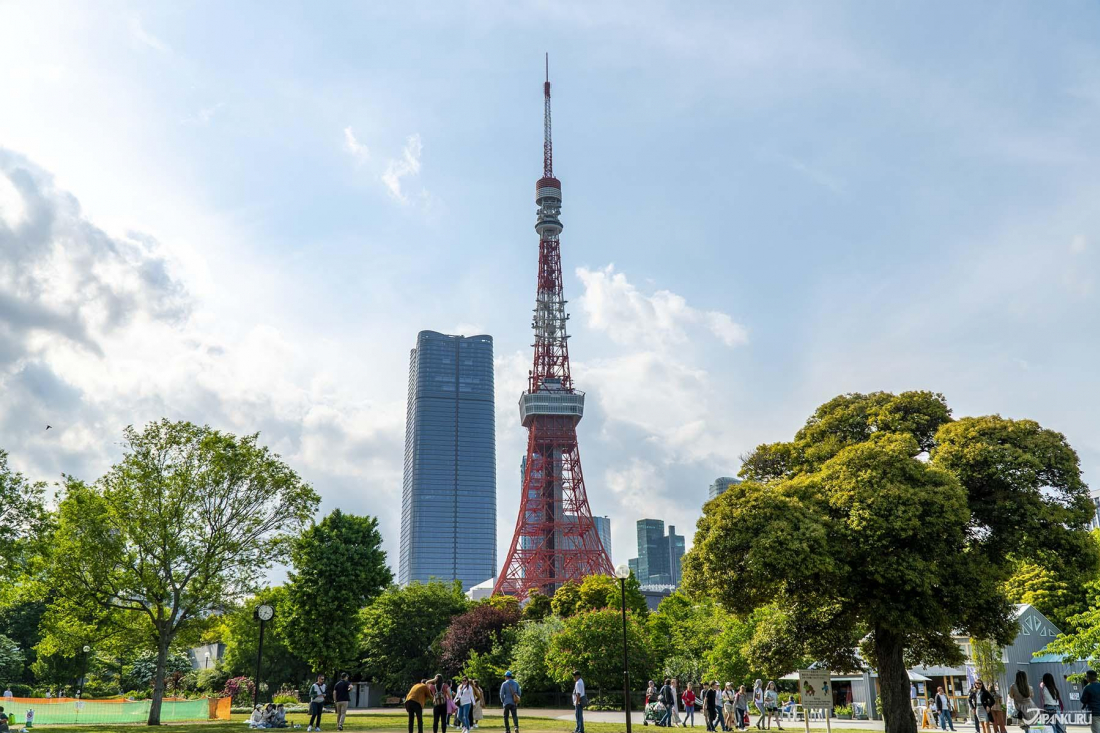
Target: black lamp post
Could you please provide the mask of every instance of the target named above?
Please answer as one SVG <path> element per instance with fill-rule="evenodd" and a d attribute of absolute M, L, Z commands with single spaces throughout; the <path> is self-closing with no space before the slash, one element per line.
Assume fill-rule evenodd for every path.
<path fill-rule="evenodd" d="M 83 687 L 86 686 L 87 673 L 91 648 L 88 644 L 83 646 L 84 658 L 84 663 L 78 691 L 78 698 L 82 696 Z"/>
<path fill-rule="evenodd" d="M 619 565 L 616 570 L 616 577 L 620 580 L 621 594 L 621 605 L 623 640 L 624 707 L 626 723 L 626 732 L 631 733 L 631 714 L 630 693 L 628 660 L 627 627 L 625 596 L 625 582 L 630 576 L 630 570 L 628 565 Z"/>
<path fill-rule="evenodd" d="M 257 706 L 260 687 L 263 641 L 264 633 L 264 624 L 272 619 L 274 615 L 274 609 L 271 605 L 265 604 L 261 604 L 254 610 L 254 618 L 259 621 L 259 637 L 256 668 L 256 677 L 254 691 L 253 707 Z"/>

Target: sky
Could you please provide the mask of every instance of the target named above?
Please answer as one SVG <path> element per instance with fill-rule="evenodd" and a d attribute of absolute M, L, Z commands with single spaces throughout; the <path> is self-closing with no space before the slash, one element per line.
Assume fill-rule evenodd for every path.
<path fill-rule="evenodd" d="M 943 392 L 957 415 L 1025 416 L 1064 433 L 1081 457 L 1086 480 L 1100 486 L 1100 292 L 1100 6 L 1090 2 L 1042 3 L 482 2 L 0 2 L 0 444 L 17 470 L 52 483 L 65 473 L 94 481 L 121 455 L 122 429 L 166 416 L 260 437 L 318 490 L 323 507 L 378 516 L 392 562 L 397 554 L 409 348 L 421 329 L 495 337 L 499 562 L 503 561 L 517 513 L 524 434 L 516 406 L 531 360 L 530 318 L 537 270 L 534 183 L 541 175 L 543 53 L 550 52 L 556 174 L 563 182 L 562 247 L 575 383 L 589 395 L 578 438 L 593 512 L 611 517 L 615 563 L 636 555 L 634 521 L 661 517 L 690 540 L 711 480 L 737 472 L 740 456 L 760 443 L 789 439 L 816 407 L 841 392 L 922 389 Z"/>

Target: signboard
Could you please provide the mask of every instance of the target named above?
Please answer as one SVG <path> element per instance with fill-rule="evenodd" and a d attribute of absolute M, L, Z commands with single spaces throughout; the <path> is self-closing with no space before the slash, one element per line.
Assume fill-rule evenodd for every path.
<path fill-rule="evenodd" d="M 830 670 L 799 670 L 799 687 L 802 708 L 821 708 L 832 709 L 833 701 Z"/>

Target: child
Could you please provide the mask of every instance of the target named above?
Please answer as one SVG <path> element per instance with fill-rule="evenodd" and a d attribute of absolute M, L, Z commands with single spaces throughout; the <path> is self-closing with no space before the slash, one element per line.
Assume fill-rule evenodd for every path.
<path fill-rule="evenodd" d="M 7 715 L 4 711 L 4 707 L 0 705 L 0 733 L 8 733 L 9 729 L 9 719 Z"/>

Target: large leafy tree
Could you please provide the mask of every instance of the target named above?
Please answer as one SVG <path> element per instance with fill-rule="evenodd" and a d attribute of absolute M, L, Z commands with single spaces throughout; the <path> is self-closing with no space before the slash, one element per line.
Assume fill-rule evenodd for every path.
<path fill-rule="evenodd" d="M 289 616 L 287 608 L 287 591 L 283 585 L 263 589 L 244 603 L 223 616 L 223 629 L 221 641 L 225 644 L 225 653 L 221 664 L 225 673 L 230 677 L 255 677 L 259 635 L 259 625 L 253 614 L 257 606 L 267 604 L 275 608 L 276 622 L 268 625 L 265 631 L 262 666 L 264 679 L 268 680 L 273 690 L 286 683 L 297 686 L 307 679 L 311 671 L 309 663 L 293 653 L 288 647 L 281 620 Z"/>
<path fill-rule="evenodd" d="M 750 646 L 773 667 L 792 669 L 807 655 L 839 670 L 860 666 L 855 650 L 862 640 L 863 655 L 878 669 L 886 724 L 891 733 L 916 730 L 909 703 L 908 663 L 961 663 L 954 631 L 1005 645 L 1014 637 L 1015 621 L 1004 585 L 1013 569 L 1012 557 L 1074 556 L 1095 567 L 1096 557 L 1083 530 L 1089 517 L 1087 490 L 1080 477 L 1077 456 L 1062 435 L 1028 421 L 991 416 L 953 421 L 943 396 L 929 392 L 845 394 L 819 407 L 791 442 L 762 445 L 744 459 L 742 482 L 706 504 L 691 553 L 684 559 L 685 585 L 692 592 L 709 594 L 740 615 L 770 604 L 774 610 L 755 631 Z"/>
<path fill-rule="evenodd" d="M 392 582 L 392 574 L 387 565 L 377 518 L 348 514 L 336 509 L 319 523 L 308 529 L 292 543 L 291 557 L 293 569 L 289 574 L 286 602 L 280 611 L 284 615 L 280 623 L 290 650 L 313 666 L 315 671 L 333 674 L 357 657 L 357 643 L 362 630 L 362 619 L 359 613 Z"/>
<path fill-rule="evenodd" d="M 623 633 L 621 612 L 611 609 L 581 612 L 565 620 L 561 632 L 551 638 L 546 668 L 553 679 L 561 684 L 571 680 L 573 671 L 580 670 L 589 690 L 606 691 L 621 689 L 623 681 Z M 630 670 L 649 670 L 650 658 L 643 625 L 631 611 L 627 616 L 627 655 Z"/>
<path fill-rule="evenodd" d="M 521 614 L 519 607 L 513 603 L 511 607 L 499 608 L 487 603 L 482 603 L 459 615 L 454 617 L 442 637 L 440 646 L 442 651 L 441 663 L 445 674 L 454 675 L 461 671 L 472 652 L 483 656 L 490 653 L 494 645 L 501 642 L 503 633 L 518 624 Z"/>
<path fill-rule="evenodd" d="M 541 619 L 522 622 L 518 628 L 515 643 L 512 649 L 511 669 L 524 690 L 530 692 L 544 692 L 561 686 L 548 668 L 551 640 L 564 629 L 564 623 L 559 616 L 549 615 Z"/>
<path fill-rule="evenodd" d="M 361 668 L 368 678 L 381 684 L 392 693 L 404 693 L 413 682 L 435 674 L 439 663 L 438 640 L 455 616 L 466 611 L 470 606 L 462 591 L 461 582 L 449 584 L 434 581 L 427 583 L 412 583 L 404 587 L 390 586 L 361 612 L 363 631 L 359 641 Z"/>
<path fill-rule="evenodd" d="M 0 679 L 9 680 L 17 680 L 21 678 L 24 667 L 25 656 L 18 643 L 6 636 L 0 634 Z"/>
<path fill-rule="evenodd" d="M 148 633 L 148 645 L 158 652 L 148 724 L 159 724 L 169 650 L 178 636 L 205 616 L 254 591 L 268 566 L 284 557 L 287 540 L 297 533 L 314 512 L 319 500 L 314 490 L 254 436 L 239 437 L 189 423 L 163 420 L 138 431 L 131 427 L 125 430 L 123 459 L 92 485 L 68 477 L 58 512 L 59 518 L 48 581 L 57 589 L 59 600 L 50 606 L 55 615 L 79 619 L 85 613 L 121 614 L 141 619 Z"/>
<path fill-rule="evenodd" d="M 28 481 L 21 473 L 9 468 L 7 451 L 0 450 L 0 540 L 0 602 L 13 600 L 4 598 L 10 582 L 26 571 L 37 551 L 45 541 L 50 518 L 44 507 L 45 483 Z"/>
<path fill-rule="evenodd" d="M 1086 595 L 1085 610 L 1068 617 L 1064 631 L 1046 647 L 1046 651 L 1064 655 L 1070 660 L 1085 660 L 1094 665 L 1100 664 L 1100 577 L 1083 584 Z M 1096 545 L 1100 548 L 1100 530 L 1094 530 L 1091 534 Z"/>

